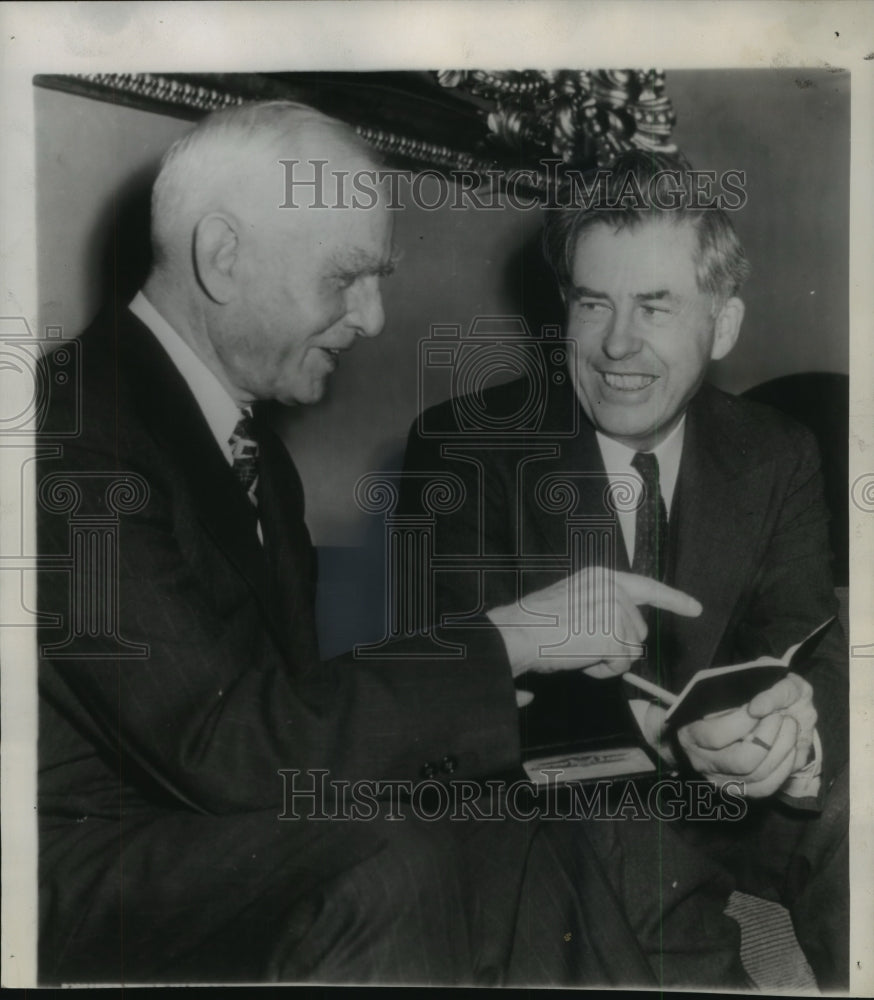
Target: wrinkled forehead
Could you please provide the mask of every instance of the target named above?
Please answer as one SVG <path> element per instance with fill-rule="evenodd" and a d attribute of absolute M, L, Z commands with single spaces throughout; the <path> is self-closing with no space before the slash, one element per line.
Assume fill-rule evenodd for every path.
<path fill-rule="evenodd" d="M 267 206 L 261 215 L 259 226 L 264 233 L 287 244 L 302 240 L 310 245 L 314 254 L 342 246 L 357 248 L 370 259 L 388 259 L 392 252 L 394 213 L 387 209 L 388 200 L 387 193 L 383 194 L 377 182 L 367 191 L 366 196 L 351 194 L 341 182 L 332 182 L 333 187 L 324 187 L 318 193 L 321 197 L 287 199 L 282 203 Z"/>
<path fill-rule="evenodd" d="M 368 199 L 361 197 L 362 191 L 375 189 L 379 183 L 380 166 L 376 154 L 351 130 L 319 122 L 314 122 L 299 129 L 291 139 L 280 138 L 276 145 L 283 184 L 283 202 L 290 207 L 312 208 L 358 206 L 368 207 Z"/>
<path fill-rule="evenodd" d="M 270 205 L 262 212 L 259 222 L 244 239 L 255 244 L 257 254 L 278 255 L 288 260 L 305 258 L 310 266 L 331 266 L 345 273 L 390 273 L 397 254 L 393 242 L 394 213 L 387 209 L 387 198 L 362 199 L 362 204 L 346 198 L 347 192 L 337 184 L 337 202 L 326 196 L 314 204 L 303 200 Z"/>
<path fill-rule="evenodd" d="M 228 147 L 210 178 L 203 179 L 213 187 L 213 198 L 223 202 L 226 208 L 258 225 L 280 219 L 277 209 L 302 215 L 309 209 L 326 213 L 333 209 L 377 207 L 383 196 L 377 155 L 350 129 L 317 119 L 291 122 L 288 129 L 276 128 L 266 129 Z"/>
<path fill-rule="evenodd" d="M 607 217 L 593 222 L 579 232 L 570 251 L 570 271 L 572 276 L 583 270 L 588 270 L 606 260 L 621 263 L 624 268 L 656 272 L 669 271 L 676 275 L 686 273 L 691 280 L 695 280 L 698 251 L 698 234 L 694 221 L 686 217 L 667 212 L 644 216 Z"/>

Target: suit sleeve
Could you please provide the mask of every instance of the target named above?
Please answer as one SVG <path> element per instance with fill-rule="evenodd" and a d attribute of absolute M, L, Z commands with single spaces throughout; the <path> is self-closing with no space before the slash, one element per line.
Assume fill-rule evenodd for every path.
<path fill-rule="evenodd" d="M 423 764 L 451 759 L 455 778 L 482 776 L 517 765 L 519 752 L 512 679 L 500 635 L 491 627 L 463 635 L 468 658 L 427 658 L 414 643 L 375 662 L 343 656 L 302 674 L 295 672 L 273 640 L 251 591 L 194 521 L 181 522 L 178 489 L 156 462 L 140 455 L 138 472 L 149 482 L 149 500 L 139 512 L 119 517 L 117 583 L 111 592 L 118 632 L 127 642 L 146 646 L 147 656 L 121 659 L 112 637 L 78 634 L 61 657 L 50 652 L 41 663 L 41 691 L 129 777 L 139 774 L 177 802 L 210 814 L 281 806 L 282 786 L 279 769 L 328 769 L 337 780 L 419 779 Z M 73 581 L 45 559 L 39 581 L 41 611 L 57 613 L 69 625 L 71 591 L 92 592 L 101 585 L 93 562 Z M 40 510 L 39 536 L 40 556 L 65 553 L 69 545 L 69 519 Z M 88 475 L 119 471 L 117 456 L 65 444 L 64 469 L 88 470 Z M 39 642 L 57 642 L 63 629 L 44 628 Z M 79 514 L 100 513 L 85 506 Z"/>

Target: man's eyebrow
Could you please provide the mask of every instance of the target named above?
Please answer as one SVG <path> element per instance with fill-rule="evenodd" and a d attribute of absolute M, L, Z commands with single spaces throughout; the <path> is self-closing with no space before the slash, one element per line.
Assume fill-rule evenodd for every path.
<path fill-rule="evenodd" d="M 575 296 L 579 297 L 601 299 L 607 300 L 610 298 L 608 294 L 604 292 L 592 289 L 583 285 L 573 285 L 572 290 Z"/>
<path fill-rule="evenodd" d="M 402 249 L 393 243 L 389 255 L 388 260 L 383 263 L 381 270 L 381 275 L 386 277 L 392 274 L 395 270 L 398 264 L 404 255 Z"/>
<path fill-rule="evenodd" d="M 338 255 L 335 259 L 335 264 L 339 269 L 358 275 L 372 274 L 381 277 L 386 277 L 392 274 L 401 255 L 400 251 L 393 247 L 387 259 L 360 248 L 352 248 Z"/>
<path fill-rule="evenodd" d="M 651 301 L 675 301 L 679 297 L 669 289 L 653 289 L 655 290 L 635 293 L 633 297 L 636 302 Z M 571 287 L 575 296 L 579 298 L 588 298 L 609 301 L 611 297 L 606 292 L 595 290 L 583 285 L 575 285 Z"/>
<path fill-rule="evenodd" d="M 635 301 L 672 300 L 678 298 L 673 292 L 668 289 L 659 289 L 657 290 L 638 293 L 634 295 Z"/>

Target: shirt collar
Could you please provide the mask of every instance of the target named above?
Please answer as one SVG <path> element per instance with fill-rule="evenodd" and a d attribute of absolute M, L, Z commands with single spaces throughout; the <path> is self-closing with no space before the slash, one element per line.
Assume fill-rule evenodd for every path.
<path fill-rule="evenodd" d="M 659 465 L 659 481 L 661 492 L 669 514 L 678 476 L 684 438 L 685 422 L 685 413 L 679 423 L 661 443 L 650 451 L 657 457 Z M 630 472 L 637 476 L 631 465 L 632 460 L 637 452 L 633 449 L 597 431 L 596 435 L 607 475 Z"/>
<path fill-rule="evenodd" d="M 140 290 L 129 306 L 130 311 L 146 325 L 162 346 L 187 384 L 223 454 L 230 464 L 233 460 L 229 440 L 241 415 L 239 404 L 230 396 L 222 384 Z"/>

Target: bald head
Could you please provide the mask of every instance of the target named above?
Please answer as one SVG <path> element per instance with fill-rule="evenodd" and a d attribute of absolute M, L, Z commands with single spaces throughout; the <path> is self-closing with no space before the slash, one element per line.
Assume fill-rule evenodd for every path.
<path fill-rule="evenodd" d="M 348 125 L 305 105 L 284 101 L 240 105 L 210 114 L 168 150 L 164 157 L 152 194 L 152 238 L 154 262 L 158 269 L 170 263 L 176 269 L 190 259 L 192 232 L 199 219 L 212 212 L 227 212 L 244 225 L 266 226 L 281 218 L 278 208 L 282 203 L 284 194 L 283 160 L 298 160 L 300 177 L 312 176 L 313 164 L 325 160 L 331 165 L 323 177 L 323 198 L 333 205 L 337 172 L 378 168 L 378 156 Z M 294 204 L 306 210 L 314 189 L 303 184 Z"/>

